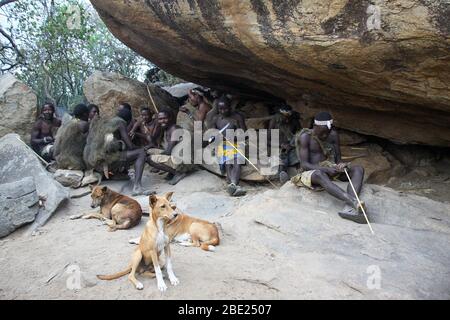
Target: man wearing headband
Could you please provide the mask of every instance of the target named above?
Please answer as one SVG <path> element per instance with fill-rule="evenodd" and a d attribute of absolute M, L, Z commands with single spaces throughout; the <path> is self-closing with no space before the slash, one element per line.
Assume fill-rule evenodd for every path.
<path fill-rule="evenodd" d="M 199 89 L 191 89 L 188 93 L 188 100 L 186 104 L 180 107 L 179 112 L 177 116 L 177 124 L 183 128 L 192 132 L 194 127 L 194 121 L 199 121 L 204 122 L 207 114 L 211 109 L 211 106 L 205 101 L 204 97 L 204 93 Z"/>
<path fill-rule="evenodd" d="M 289 176 L 287 172 L 289 166 L 297 166 L 299 163 L 295 148 L 295 134 L 301 129 L 299 113 L 294 111 L 289 105 L 282 105 L 279 109 L 278 113 L 274 115 L 269 124 L 269 134 L 271 129 L 279 129 L 280 162 L 280 169 L 279 178 L 281 183 L 283 184 L 289 180 Z"/>
<path fill-rule="evenodd" d="M 331 181 L 335 179 L 346 181 L 346 176 L 343 168 L 347 168 L 348 173 L 358 194 L 360 193 L 362 186 L 364 174 L 364 169 L 360 166 L 351 166 L 347 163 L 341 162 L 339 139 L 338 133 L 333 127 L 333 120 L 331 116 L 328 112 L 320 112 L 315 116 L 313 129 L 303 129 L 296 139 L 296 145 L 298 154 L 303 172 L 292 178 L 292 182 L 298 186 L 303 186 L 312 189 L 323 188 L 330 194 L 346 203 L 346 207 L 338 214 L 343 218 L 351 220 L 358 223 L 367 223 L 359 206 L 350 184 L 347 186 L 347 190 L 344 190 Z"/>

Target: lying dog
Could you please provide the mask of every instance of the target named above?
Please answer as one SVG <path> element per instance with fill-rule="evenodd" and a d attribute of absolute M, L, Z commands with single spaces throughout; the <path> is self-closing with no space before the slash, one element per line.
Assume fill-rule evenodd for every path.
<path fill-rule="evenodd" d="M 152 262 L 154 270 L 144 272 L 143 275 L 154 277 L 156 274 L 158 289 L 164 292 L 167 288 L 163 278 L 160 265 L 160 255 L 164 249 L 166 260 L 166 267 L 169 279 L 172 285 L 176 286 L 179 282 L 172 269 L 170 246 L 169 238 L 166 233 L 167 224 L 176 217 L 177 213 L 172 207 L 169 201 L 172 196 L 173 192 L 169 192 L 164 197 L 160 197 L 153 195 L 150 196 L 150 200 L 151 214 L 143 232 L 139 246 L 135 251 L 132 257 L 129 267 L 125 270 L 112 275 L 97 275 L 98 278 L 104 280 L 112 280 L 123 276 L 129 273 L 128 278 L 138 290 L 143 289 L 143 284 L 136 279 L 135 274 L 143 261 L 146 267 Z"/>
<path fill-rule="evenodd" d="M 170 242 L 175 241 L 184 246 L 190 246 L 199 247 L 206 251 L 216 251 L 214 246 L 219 245 L 220 242 L 218 229 L 216 225 L 207 221 L 186 215 L 187 214 L 179 214 L 166 226 L 166 231 Z M 135 244 L 139 244 L 140 238 L 130 239 L 128 243 Z M 172 209 L 176 210 L 176 205 L 171 204 Z"/>
<path fill-rule="evenodd" d="M 98 186 L 92 187 L 91 185 L 92 193 L 91 191 L 92 202 L 91 207 L 95 208 L 100 206 L 100 212 L 83 215 L 80 218 L 87 219 L 96 218 L 105 221 L 109 227 L 108 231 L 114 231 L 118 229 L 129 229 L 139 224 L 142 216 L 142 210 L 140 204 L 135 200 L 127 196 L 118 193 L 105 186 Z"/>

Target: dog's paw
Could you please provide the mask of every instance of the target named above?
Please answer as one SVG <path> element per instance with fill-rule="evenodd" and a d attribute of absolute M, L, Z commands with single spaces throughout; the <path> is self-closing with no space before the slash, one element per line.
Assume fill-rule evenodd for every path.
<path fill-rule="evenodd" d="M 136 288 L 138 290 L 142 290 L 144 287 L 142 283 L 138 282 L 137 281 Z"/>
<path fill-rule="evenodd" d="M 108 232 L 115 232 L 117 229 L 113 227 L 108 227 Z"/>
<path fill-rule="evenodd" d="M 83 214 L 74 214 L 76 215 L 72 215 L 68 218 L 71 220 L 73 220 L 78 219 L 83 217 Z"/>
<path fill-rule="evenodd" d="M 173 286 L 175 286 L 179 284 L 179 281 L 177 277 L 173 276 L 174 277 L 170 277 L 170 281 Z"/>
<path fill-rule="evenodd" d="M 161 292 L 165 292 L 167 289 L 167 287 L 164 281 L 160 281 L 162 282 L 158 282 L 158 288 Z"/>

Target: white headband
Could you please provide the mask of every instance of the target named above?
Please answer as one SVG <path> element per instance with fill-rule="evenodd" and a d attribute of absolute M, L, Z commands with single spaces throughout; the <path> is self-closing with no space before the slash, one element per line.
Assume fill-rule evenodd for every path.
<path fill-rule="evenodd" d="M 314 124 L 316 125 L 323 126 L 327 126 L 330 131 L 331 128 L 332 123 L 333 125 L 333 120 L 329 120 L 325 121 L 314 120 Z"/>

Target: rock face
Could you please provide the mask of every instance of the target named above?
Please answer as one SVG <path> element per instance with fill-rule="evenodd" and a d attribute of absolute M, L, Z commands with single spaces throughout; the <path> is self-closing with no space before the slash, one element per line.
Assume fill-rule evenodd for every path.
<path fill-rule="evenodd" d="M 18 181 L 9 183 L 1 184 L 0 187 L 0 237 L 4 237 L 22 225 L 34 221 L 35 217 L 39 210 L 39 206 L 38 205 L 39 199 L 34 181 L 32 177 L 27 177 Z"/>
<path fill-rule="evenodd" d="M 191 83 L 181 83 L 168 87 L 162 87 L 174 97 L 178 98 L 187 97 L 189 90 L 199 87 L 197 84 Z"/>
<path fill-rule="evenodd" d="M 57 209 L 61 202 L 69 197 L 68 191 L 52 178 L 51 174 L 47 172 L 33 152 L 27 148 L 22 143 L 17 140 L 18 135 L 14 134 L 8 134 L 0 139 L 0 184 L 9 183 L 13 183 L 27 177 L 32 177 L 36 186 L 37 195 L 45 199 L 44 206 L 39 212 L 31 228 L 32 230 L 44 224 L 55 210 Z"/>
<path fill-rule="evenodd" d="M 312 0 L 306 1 L 252 0 L 234 1 L 230 0 L 212 1 L 187 0 L 169 1 L 156 1 L 90 0 L 113 34 L 131 48 L 163 69 L 186 80 L 210 87 L 262 97 L 274 97 L 285 99 L 298 110 L 310 116 L 319 110 L 326 109 L 332 112 L 339 127 L 404 143 L 416 143 L 450 147 L 450 48 L 450 5 L 448 1 L 416 0 L 371 1 L 367 0 Z"/>
<path fill-rule="evenodd" d="M 80 170 L 69 170 L 57 169 L 53 176 L 55 180 L 62 184 L 63 186 L 68 187 L 77 188 L 81 186 L 84 175 L 84 172 Z"/>
<path fill-rule="evenodd" d="M 127 102 L 131 105 L 135 116 L 139 114 L 140 107 L 147 106 L 153 111 L 154 109 L 145 85 L 144 83 L 128 78 L 116 73 L 95 71 L 89 78 L 85 80 L 83 87 L 84 93 L 89 102 L 99 105 L 101 116 L 112 116 L 116 113 L 118 105 L 123 102 Z M 159 87 L 151 84 L 149 88 L 156 105 L 159 109 L 165 106 L 178 110 L 178 103 L 176 99 L 172 97 L 169 93 Z"/>
<path fill-rule="evenodd" d="M 0 137 L 14 132 L 20 135 L 23 140 L 29 142 L 31 130 L 36 117 L 37 103 L 37 98 L 34 92 L 27 86 L 18 80 L 11 74 L 8 73 L 0 76 Z"/>

